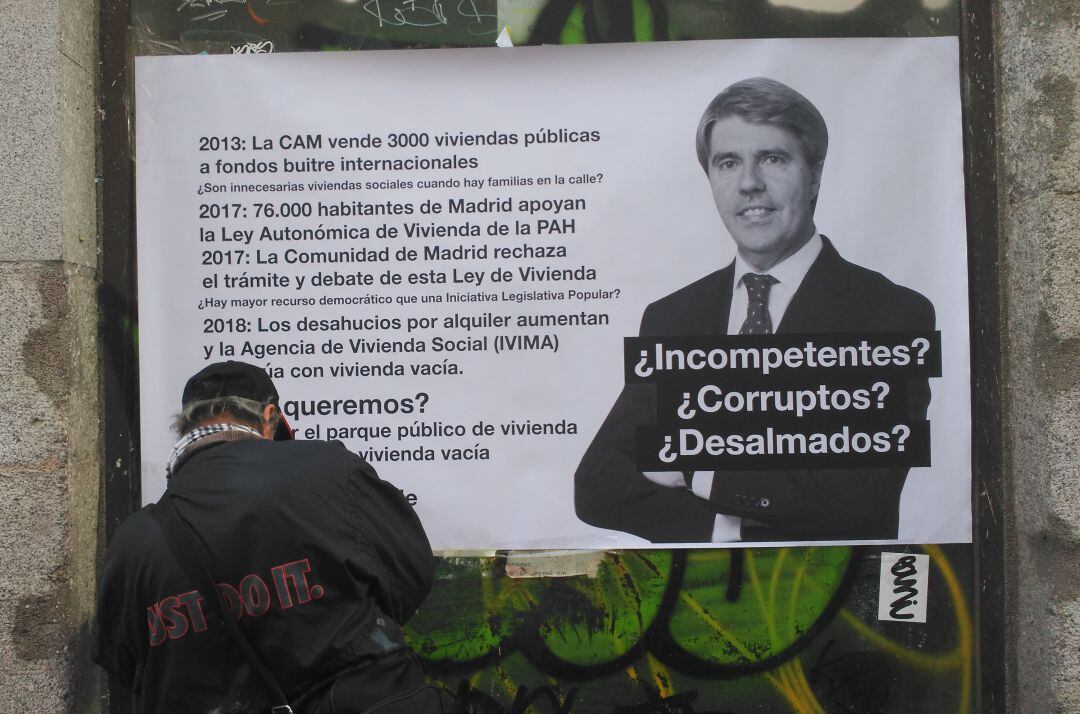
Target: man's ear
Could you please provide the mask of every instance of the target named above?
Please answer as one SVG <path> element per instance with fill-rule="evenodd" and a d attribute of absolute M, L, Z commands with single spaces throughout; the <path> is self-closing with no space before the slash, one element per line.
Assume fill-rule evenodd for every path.
<path fill-rule="evenodd" d="M 274 433 L 271 423 L 276 411 L 275 405 L 271 404 L 267 404 L 263 406 L 262 414 L 261 431 L 263 438 L 269 439 L 273 439 Z"/>
<path fill-rule="evenodd" d="M 815 203 L 820 189 L 820 185 L 823 166 L 823 160 L 816 163 L 811 166 L 812 180 L 811 184 L 813 191 L 814 199 Z"/>

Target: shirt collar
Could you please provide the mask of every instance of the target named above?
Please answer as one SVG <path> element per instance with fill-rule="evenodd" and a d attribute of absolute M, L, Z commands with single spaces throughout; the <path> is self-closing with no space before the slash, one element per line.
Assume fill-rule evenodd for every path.
<path fill-rule="evenodd" d="M 738 289 L 742 284 L 742 276 L 748 273 L 769 274 L 782 285 L 789 286 L 793 290 L 798 287 L 823 248 L 823 243 L 820 233 L 815 233 L 808 242 L 795 253 L 765 271 L 760 271 L 749 264 L 737 250 L 734 265 L 735 272 L 734 289 Z"/>

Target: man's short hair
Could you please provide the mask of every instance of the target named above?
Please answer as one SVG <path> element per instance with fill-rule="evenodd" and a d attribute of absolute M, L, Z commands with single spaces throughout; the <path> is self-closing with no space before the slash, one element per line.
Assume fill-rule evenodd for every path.
<path fill-rule="evenodd" d="M 227 395 L 204 400 L 192 400 L 184 404 L 181 412 L 175 416 L 173 426 L 175 432 L 182 436 L 205 421 L 226 415 L 233 421 L 259 430 L 263 422 L 263 409 L 267 403 L 236 396 Z M 271 432 L 276 431 L 282 419 L 280 411 L 276 408 L 269 422 Z"/>
<path fill-rule="evenodd" d="M 725 89 L 708 104 L 699 123 L 696 136 L 696 147 L 700 165 L 708 173 L 710 133 L 715 122 L 734 116 L 751 123 L 768 124 L 784 128 L 797 138 L 804 151 L 804 157 L 811 166 L 824 162 L 828 147 L 828 134 L 825 121 L 815 106 L 801 94 L 784 84 L 773 79 L 758 77 L 736 82 Z"/>
<path fill-rule="evenodd" d="M 173 427 L 181 436 L 205 421 L 226 415 L 236 422 L 261 429 L 264 407 L 269 403 L 276 408 L 269 424 L 276 440 L 292 439 L 292 433 L 281 414 L 277 389 L 265 371 L 258 366 L 238 361 L 231 360 L 206 366 L 187 381 L 181 398 L 182 410 L 175 418 Z"/>

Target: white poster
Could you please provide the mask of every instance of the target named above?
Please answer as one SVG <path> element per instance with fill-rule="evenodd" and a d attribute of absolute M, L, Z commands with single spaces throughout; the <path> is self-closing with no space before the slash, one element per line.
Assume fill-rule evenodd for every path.
<path fill-rule="evenodd" d="M 970 542 L 970 397 L 966 249 L 957 40 L 933 39 L 753 40 L 537 48 L 138 58 L 136 67 L 138 259 L 143 499 L 159 497 L 184 380 L 208 364 L 233 358 L 261 366 L 274 378 L 298 438 L 340 440 L 411 497 L 435 548 L 593 548 L 879 542 Z"/>

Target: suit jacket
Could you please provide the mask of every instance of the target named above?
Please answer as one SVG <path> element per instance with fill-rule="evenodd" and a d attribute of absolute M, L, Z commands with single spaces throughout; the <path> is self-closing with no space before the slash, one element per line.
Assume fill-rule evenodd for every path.
<path fill-rule="evenodd" d="M 575 506 L 578 517 L 590 525 L 632 533 L 655 542 L 710 542 L 716 513 L 743 517 L 743 540 L 896 539 L 898 531 L 899 500 L 908 469 L 876 468 L 716 471 L 709 501 L 685 489 L 660 486 L 648 480 L 635 466 L 635 427 L 655 423 L 656 401 L 654 384 L 627 384 L 582 459 L 575 474 Z M 826 238 L 823 248 L 794 295 L 776 331 L 782 333 L 878 332 L 934 329 L 934 308 L 928 300 L 916 292 L 895 284 L 882 275 L 844 260 Z M 726 334 L 734 277 L 734 263 L 650 304 L 643 313 L 640 335 L 650 337 Z M 929 401 L 929 384 L 923 379 L 909 386 L 909 415 L 916 420 L 924 418 Z"/>

